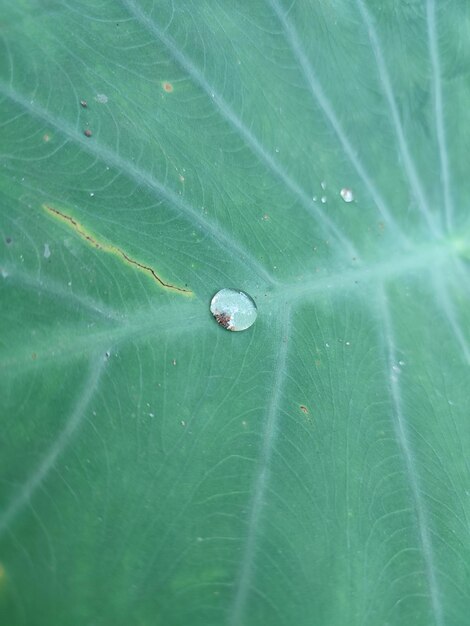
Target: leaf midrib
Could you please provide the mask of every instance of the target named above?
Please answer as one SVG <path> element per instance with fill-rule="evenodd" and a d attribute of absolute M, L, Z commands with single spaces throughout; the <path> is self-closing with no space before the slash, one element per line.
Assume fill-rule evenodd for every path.
<path fill-rule="evenodd" d="M 27 369 L 54 359 L 65 360 L 94 352 L 98 346 L 104 350 L 117 345 L 123 345 L 130 340 L 141 340 L 152 334 L 169 333 L 177 335 L 206 328 L 211 321 L 208 311 L 208 301 L 200 295 L 188 301 L 176 301 L 159 307 L 156 301 L 152 305 L 137 309 L 132 313 L 123 312 L 122 323 L 103 315 L 103 324 L 90 328 L 85 336 L 81 327 L 74 336 L 74 326 L 65 330 L 63 326 L 57 334 L 49 333 L 46 342 L 32 345 L 30 339 L 13 354 L 9 352 L 0 357 L 0 368 Z M 456 271 L 453 263 L 457 250 L 457 243 L 451 239 L 418 246 L 412 255 L 398 254 L 376 265 L 347 269 L 323 276 L 280 283 L 269 291 L 269 286 L 256 293 L 251 293 L 257 303 L 260 316 L 272 314 L 277 316 L 288 301 L 294 311 L 304 303 L 322 294 L 331 293 L 358 300 L 377 297 L 377 288 L 388 280 L 402 276 L 413 276 L 429 272 L 431 268 L 446 268 L 449 274 Z M 24 285 L 48 293 L 47 283 L 35 284 L 33 279 Z M 31 362 L 31 351 L 41 355 L 41 360 Z M 74 305 L 81 304 L 81 297 L 74 296 Z M 94 308 L 106 310 L 105 306 L 98 303 Z M 89 304 L 87 300 L 83 308 L 89 314 Z M 16 275 L 12 270 L 11 279 Z M 92 321 L 97 321 L 96 315 Z"/>

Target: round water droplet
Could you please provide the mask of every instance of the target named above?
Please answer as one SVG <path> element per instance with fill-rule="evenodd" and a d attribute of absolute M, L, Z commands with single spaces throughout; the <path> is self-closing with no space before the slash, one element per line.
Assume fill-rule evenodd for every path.
<path fill-rule="evenodd" d="M 210 305 L 210 311 L 218 323 L 226 329 L 232 331 L 242 331 L 247 329 L 252 326 L 257 317 L 257 308 L 255 303 L 249 295 L 241 291 L 233 289 L 222 289 L 215 294 L 212 299 Z"/>

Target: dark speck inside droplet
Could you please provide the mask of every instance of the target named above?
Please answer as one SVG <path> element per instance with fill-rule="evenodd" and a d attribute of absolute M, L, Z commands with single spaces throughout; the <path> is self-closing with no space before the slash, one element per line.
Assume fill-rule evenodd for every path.
<path fill-rule="evenodd" d="M 248 329 L 255 322 L 257 315 L 257 308 L 255 303 L 251 297 L 244 292 L 235 289 L 225 288 L 217 292 L 213 297 L 210 304 L 210 310 L 218 324 L 227 330 L 232 331 L 240 331 Z"/>

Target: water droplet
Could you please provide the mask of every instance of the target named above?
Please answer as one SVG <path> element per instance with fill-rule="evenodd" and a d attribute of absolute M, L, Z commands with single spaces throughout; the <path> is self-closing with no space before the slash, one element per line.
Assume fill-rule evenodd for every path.
<path fill-rule="evenodd" d="M 281 152 L 280 151 L 279 147 L 275 147 L 275 152 L 277 153 Z"/>
<path fill-rule="evenodd" d="M 321 181 L 321 187 L 324 191 L 326 188 L 326 183 L 325 181 Z"/>
<path fill-rule="evenodd" d="M 48 259 L 51 255 L 51 253 L 50 248 L 48 243 L 45 243 L 44 246 L 44 251 L 43 255 L 45 259 Z"/>
<path fill-rule="evenodd" d="M 222 289 L 215 294 L 212 299 L 210 305 L 210 311 L 219 324 L 228 330 L 233 331 L 242 331 L 247 329 L 252 326 L 257 317 L 257 308 L 255 303 L 249 295 L 241 291 L 233 289 Z"/>
<path fill-rule="evenodd" d="M 340 194 L 342 198 L 346 203 L 350 203 L 354 200 L 354 196 L 352 190 L 347 188 L 343 188 L 342 190 L 341 188 Z"/>
<path fill-rule="evenodd" d="M 321 199 L 321 201 L 323 204 L 327 202 L 327 200 L 326 196 L 322 196 Z"/>

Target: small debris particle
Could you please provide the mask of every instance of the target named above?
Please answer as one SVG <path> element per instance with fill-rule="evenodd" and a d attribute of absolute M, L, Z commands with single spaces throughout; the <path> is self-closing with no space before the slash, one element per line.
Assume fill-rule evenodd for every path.
<path fill-rule="evenodd" d="M 214 316 L 216 320 L 220 325 L 226 329 L 230 329 L 231 327 L 231 316 L 225 313 L 216 313 Z"/>
<path fill-rule="evenodd" d="M 43 141 L 47 143 L 48 142 L 49 142 L 51 138 L 49 134 L 47 134 L 47 133 L 43 135 Z"/>
<path fill-rule="evenodd" d="M 309 413 L 309 412 L 308 408 L 304 405 L 300 405 L 300 409 L 303 413 L 308 415 Z"/>
<path fill-rule="evenodd" d="M 94 97 L 95 101 L 101 104 L 107 104 L 108 100 L 108 97 L 104 94 L 97 94 L 95 98 Z"/>
<path fill-rule="evenodd" d="M 51 255 L 51 251 L 48 243 L 45 243 L 44 246 L 44 251 L 43 255 L 45 259 L 48 259 Z"/>
<path fill-rule="evenodd" d="M 173 92 L 173 85 L 169 82 L 164 82 L 163 84 L 163 88 L 165 92 L 169 93 Z"/>
<path fill-rule="evenodd" d="M 36 360 L 37 358 L 37 353 L 33 352 L 31 356 L 32 360 Z"/>
<path fill-rule="evenodd" d="M 82 108 L 87 108 L 87 101 L 85 100 L 80 100 L 80 104 Z"/>
<path fill-rule="evenodd" d="M 84 131 L 84 135 L 87 137 L 91 137 L 92 135 L 92 131 L 89 129 L 85 129 Z"/>
<path fill-rule="evenodd" d="M 11 237 L 6 237 L 5 241 L 7 245 L 10 245 L 12 241 Z"/>
<path fill-rule="evenodd" d="M 354 196 L 352 190 L 347 188 L 343 188 L 342 190 L 341 188 L 340 194 L 342 198 L 346 203 L 350 203 L 354 200 Z"/>
<path fill-rule="evenodd" d="M 186 426 L 186 422 L 185 420 L 181 420 L 180 423 L 182 427 L 185 427 Z"/>
<path fill-rule="evenodd" d="M 106 351 L 105 354 L 106 359 L 109 359 L 110 357 L 110 352 L 108 351 Z"/>

